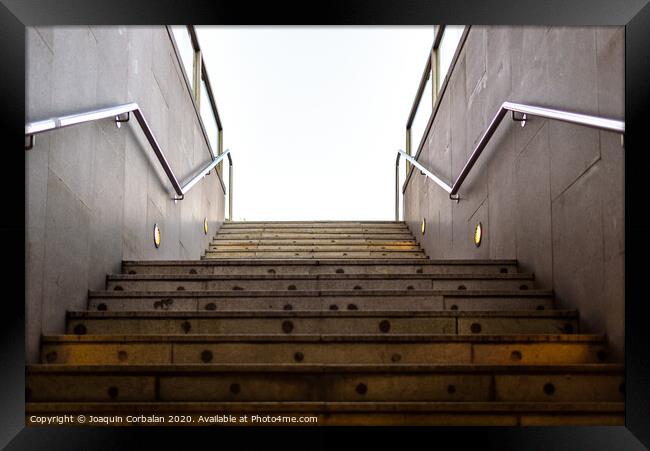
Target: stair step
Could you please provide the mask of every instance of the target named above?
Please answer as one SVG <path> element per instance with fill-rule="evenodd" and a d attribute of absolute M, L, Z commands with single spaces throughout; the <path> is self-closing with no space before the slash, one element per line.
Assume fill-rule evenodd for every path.
<path fill-rule="evenodd" d="M 232 233 L 247 234 L 259 233 L 284 234 L 364 234 L 375 235 L 386 234 L 406 234 L 410 232 L 406 226 L 391 227 L 369 226 L 355 226 L 354 225 L 337 227 L 333 226 L 316 226 L 312 227 L 306 226 L 286 226 L 288 227 L 272 226 L 267 227 L 259 226 L 253 226 L 231 227 L 221 228 L 216 235 L 228 234 Z"/>
<path fill-rule="evenodd" d="M 287 245 L 302 246 L 353 246 L 360 245 L 381 247 L 382 246 L 417 246 L 417 242 L 412 237 L 409 239 L 381 239 L 337 238 L 324 239 L 320 238 L 303 239 L 290 237 L 282 238 L 258 238 L 254 239 L 248 238 L 233 238 L 229 236 L 221 237 L 218 236 L 209 243 L 213 246 L 283 246 Z"/>
<path fill-rule="evenodd" d="M 293 230 L 298 229 L 323 230 L 355 229 L 358 230 L 401 230 L 408 231 L 408 226 L 404 223 L 391 223 L 351 222 L 347 223 L 343 222 L 312 222 L 290 223 L 272 222 L 258 223 L 243 222 L 239 223 L 225 223 L 219 228 L 218 233 L 227 230 L 252 229 L 266 230 L 267 229 L 276 229 Z"/>
<path fill-rule="evenodd" d="M 283 244 L 260 244 L 243 242 L 235 244 L 211 243 L 206 251 L 210 253 L 217 252 L 239 251 L 242 252 L 246 251 L 267 252 L 280 251 L 287 252 L 291 251 L 296 252 L 382 252 L 390 253 L 401 252 L 422 252 L 417 243 L 397 244 L 393 243 L 383 244 L 372 244 L 368 243 L 352 244 L 348 243 L 342 244 L 331 243 L 319 244 L 314 243 L 298 244 L 289 243 Z"/>
<path fill-rule="evenodd" d="M 266 260 L 262 262 L 256 259 L 226 260 L 205 260 L 185 261 L 124 261 L 122 265 L 122 273 L 153 274 L 233 274 L 248 274 L 253 275 L 268 274 L 410 274 L 479 273 L 517 273 L 517 262 L 513 260 L 450 260 L 446 261 L 418 260 L 401 259 L 387 263 L 383 260 L 305 260 L 301 261 L 291 260 Z"/>
<path fill-rule="evenodd" d="M 223 227 L 246 225 L 252 225 L 285 224 L 289 225 L 294 224 L 371 224 L 369 225 L 376 224 L 380 225 L 384 224 L 389 225 L 406 225 L 406 221 L 380 220 L 277 220 L 273 221 L 257 220 L 253 220 L 249 221 L 228 221 L 223 223 Z"/>
<path fill-rule="evenodd" d="M 441 311 L 389 312 L 345 311 L 288 311 L 276 312 L 262 311 L 200 312 L 67 312 L 67 332 L 71 334 L 175 334 L 184 333 L 191 334 L 300 333 L 341 334 L 383 333 L 494 334 L 517 333 L 578 333 L 577 311 L 544 311 L 480 312 Z"/>
<path fill-rule="evenodd" d="M 91 364 L 234 363 L 356 363 L 377 364 L 382 363 L 457 364 L 556 364 L 603 363 L 607 358 L 604 336 L 582 334 L 562 335 L 536 334 L 472 335 L 424 334 L 397 335 L 377 334 L 316 335 L 312 334 L 222 335 L 207 335 L 58 335 L 42 337 L 41 358 L 42 363 L 73 364 Z"/>
<path fill-rule="evenodd" d="M 436 401 L 441 402 L 526 402 L 624 402 L 624 372 L 620 365 L 497 366 L 493 365 L 224 365 L 36 365 L 27 368 L 27 385 L 30 402 L 62 401 L 66 402 L 155 401 L 161 402 L 224 401 L 256 402 L 265 401 L 297 402 L 301 401 L 374 402 Z"/>
<path fill-rule="evenodd" d="M 312 242 L 318 240 L 324 240 L 330 242 L 325 244 L 332 244 L 331 240 L 347 241 L 365 241 L 369 240 L 376 241 L 415 241 L 413 235 L 402 233 L 382 233 L 374 234 L 349 232 L 333 233 L 319 233 L 299 232 L 295 233 L 279 232 L 236 232 L 220 233 L 214 236 L 209 243 L 218 244 L 223 241 L 270 240 L 283 241 L 285 245 L 294 240 L 300 240 Z"/>
<path fill-rule="evenodd" d="M 246 425 L 274 425 L 311 426 L 315 425 L 414 426 L 495 426 L 608 425 L 624 425 L 624 402 L 519 402 L 515 403 L 495 402 L 270 402 L 72 402 L 33 403 L 26 403 L 26 425 L 37 425 L 32 417 L 40 415 L 57 415 L 72 414 L 74 419 L 78 414 L 93 415 L 110 420 L 111 416 L 118 415 L 139 417 L 145 414 L 151 421 L 142 420 L 141 426 L 160 426 L 165 424 L 152 419 L 161 416 L 163 421 L 169 421 L 169 415 L 187 415 L 187 422 L 182 425 L 237 425 L 240 417 L 246 415 Z M 224 415 L 233 417 L 232 422 L 224 422 Z M 96 425 L 117 425 L 108 423 Z M 129 424 L 120 423 L 123 427 Z"/>
<path fill-rule="evenodd" d="M 227 222 L 222 224 L 218 231 L 236 228 L 318 228 L 329 227 L 333 228 L 350 227 L 385 228 L 402 228 L 408 230 L 408 226 L 405 222 L 375 221 L 285 221 L 240 221 L 236 222 Z"/>
<path fill-rule="evenodd" d="M 343 290 L 384 289 L 403 289 L 470 290 L 476 289 L 527 290 L 532 288 L 534 279 L 532 274 L 516 273 L 512 274 L 407 274 L 402 275 L 388 274 L 325 274 L 321 275 L 307 274 L 283 275 L 272 274 L 260 275 L 138 275 L 119 274 L 107 276 L 107 290 L 137 291 L 209 290 L 326 290 L 339 289 Z"/>
<path fill-rule="evenodd" d="M 320 290 L 316 291 L 298 290 L 251 291 L 241 290 L 217 291 L 170 291 L 166 292 L 152 291 L 89 291 L 88 310 L 109 311 L 121 310 L 136 311 L 158 311 L 162 310 L 185 311 L 250 310 L 439 310 L 543 310 L 553 309 L 553 293 L 547 290 L 417 290 Z"/>
<path fill-rule="evenodd" d="M 205 254 L 202 258 L 210 259 L 223 258 L 233 259 L 238 258 L 276 259 L 283 258 L 310 259 L 322 259 L 326 258 L 339 259 L 343 258 L 360 259 L 367 258 L 371 259 L 382 258 L 386 261 L 397 259 L 406 258 L 410 259 L 417 258 L 426 259 L 427 257 L 422 250 L 411 250 L 397 251 L 391 250 L 371 251 L 341 250 L 337 251 L 325 250 L 311 250 L 306 248 L 303 250 L 251 250 L 247 251 L 243 250 L 239 251 L 235 250 L 206 250 Z"/>

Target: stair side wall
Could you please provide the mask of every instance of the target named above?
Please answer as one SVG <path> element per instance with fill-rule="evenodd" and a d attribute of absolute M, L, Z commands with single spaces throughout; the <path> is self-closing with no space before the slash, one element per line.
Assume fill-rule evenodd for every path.
<path fill-rule="evenodd" d="M 190 191 L 184 200 L 175 203 L 171 198 L 172 188 L 135 119 L 118 129 L 110 119 L 37 135 L 34 148 L 26 153 L 26 273 L 27 359 L 32 362 L 37 359 L 40 334 L 63 333 L 65 310 L 85 309 L 88 289 L 103 289 L 106 274 L 119 272 L 122 259 L 198 259 L 204 251 L 211 237 L 224 220 L 224 193 L 214 171 Z M 178 179 L 183 180 L 210 160 L 210 154 L 171 40 L 165 27 L 28 27 L 26 33 L 26 122 L 129 102 L 139 103 Z M 162 232 L 162 244 L 157 250 L 153 243 L 153 224 L 158 223 Z M 204 217 L 209 221 L 209 235 L 203 233 Z"/>
<path fill-rule="evenodd" d="M 517 258 L 521 270 L 534 272 L 539 286 L 555 290 L 558 307 L 580 309 L 582 331 L 608 334 L 615 359 L 622 360 L 624 336 L 624 152 L 619 135 L 541 118 L 530 118 L 524 128 L 508 116 L 504 120 L 461 189 L 462 200 L 459 204 L 449 200 L 447 194 L 417 171 L 413 172 L 405 193 L 404 217 L 417 239 L 431 258 Z M 419 157 L 420 163 L 449 181 L 456 177 L 502 102 L 513 101 L 620 119 L 624 119 L 624 29 L 619 27 L 488 27 L 472 26 L 459 54 Z M 484 228 L 481 247 L 473 245 L 474 228 L 479 221 Z M 420 232 L 423 217 L 427 225 L 425 235 Z M 420 137 L 413 136 L 413 146 L 419 145 Z"/>

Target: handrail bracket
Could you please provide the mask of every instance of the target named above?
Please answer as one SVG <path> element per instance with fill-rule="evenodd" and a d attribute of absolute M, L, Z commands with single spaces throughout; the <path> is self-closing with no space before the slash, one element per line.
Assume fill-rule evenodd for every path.
<path fill-rule="evenodd" d="M 33 134 L 29 134 L 31 135 L 26 135 L 26 139 L 25 150 L 31 150 L 34 146 L 35 138 Z"/>
<path fill-rule="evenodd" d="M 130 112 L 128 111 L 125 113 L 116 115 L 115 118 L 116 128 L 120 128 L 122 123 L 124 123 L 129 122 L 130 118 Z M 122 120 L 121 116 L 125 116 L 124 120 L 123 118 Z"/>
<path fill-rule="evenodd" d="M 525 127 L 527 120 L 527 114 L 525 113 L 520 113 L 516 111 L 511 111 L 512 115 L 512 119 L 513 121 L 520 122 L 522 128 Z M 522 114 L 519 117 L 518 114 Z"/>

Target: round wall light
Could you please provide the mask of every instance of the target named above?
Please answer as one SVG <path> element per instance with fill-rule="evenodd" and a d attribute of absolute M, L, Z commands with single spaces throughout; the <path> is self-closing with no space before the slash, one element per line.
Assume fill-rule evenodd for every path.
<path fill-rule="evenodd" d="M 153 236 L 154 244 L 156 248 L 160 248 L 159 247 L 161 243 L 161 231 L 158 225 L 159 224 L 154 224 L 153 231 Z"/>
<path fill-rule="evenodd" d="M 474 235 L 474 244 L 478 247 L 480 246 L 482 238 L 482 226 L 481 222 L 477 223 L 477 224 L 475 228 Z"/>
<path fill-rule="evenodd" d="M 424 235 L 426 230 L 426 220 L 424 217 L 422 220 L 421 227 L 421 231 L 422 235 Z"/>
<path fill-rule="evenodd" d="M 208 223 L 207 216 L 204 220 L 203 226 L 204 234 L 207 235 L 208 233 L 209 224 Z"/>

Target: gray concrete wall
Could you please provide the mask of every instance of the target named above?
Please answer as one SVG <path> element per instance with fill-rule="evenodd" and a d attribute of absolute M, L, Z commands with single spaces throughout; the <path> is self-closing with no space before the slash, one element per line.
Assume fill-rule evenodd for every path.
<path fill-rule="evenodd" d="M 506 118 L 461 189 L 462 200 L 458 203 L 448 200 L 448 195 L 418 171 L 413 172 L 405 193 L 405 219 L 429 256 L 436 258 L 517 258 L 522 270 L 535 272 L 539 287 L 555 289 L 558 308 L 579 308 L 582 331 L 608 334 L 615 359 L 622 360 L 624 337 L 624 153 L 619 135 L 532 117 L 524 127 Z M 502 102 L 507 100 L 620 119 L 624 118 L 624 28 L 496 27 L 471 27 L 453 71 L 418 161 L 450 181 L 456 177 Z M 473 244 L 474 227 L 479 220 L 483 224 L 484 236 L 480 248 Z M 423 237 L 420 230 L 422 218 L 427 219 L 427 231 Z"/>
<path fill-rule="evenodd" d="M 35 147 L 26 153 L 26 330 L 28 361 L 37 359 L 40 334 L 63 333 L 65 310 L 86 309 L 87 290 L 103 289 L 106 273 L 119 272 L 122 259 L 198 259 L 224 218 L 224 193 L 214 171 L 193 188 L 183 200 L 176 203 L 171 199 L 172 187 L 134 119 L 117 129 L 111 119 L 63 129 L 37 136 Z M 140 105 L 178 178 L 183 180 L 210 160 L 210 154 L 166 27 L 55 27 L 51 28 L 28 28 L 26 36 L 26 120 L 31 121 L 135 101 Z M 152 237 L 153 223 L 158 223 L 162 232 L 162 245 L 156 250 Z M 203 232 L 204 216 L 209 219 L 209 234 Z"/>

